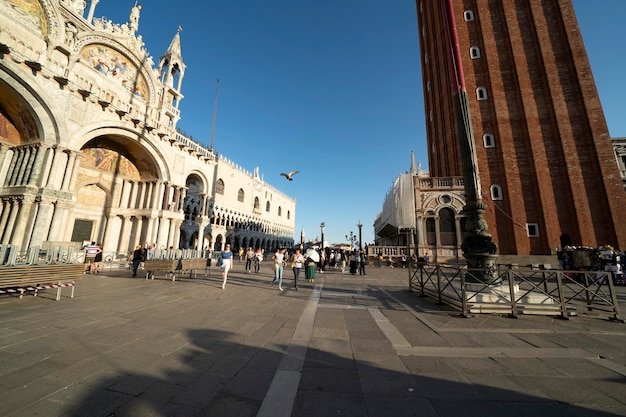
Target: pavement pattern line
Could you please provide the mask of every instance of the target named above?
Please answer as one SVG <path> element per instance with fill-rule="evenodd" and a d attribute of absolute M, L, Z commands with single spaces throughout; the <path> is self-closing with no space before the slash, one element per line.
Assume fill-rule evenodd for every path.
<path fill-rule="evenodd" d="M 324 278 L 320 277 L 316 284 L 307 304 L 300 318 L 277 370 L 257 414 L 257 417 L 290 417 L 292 413 L 309 344 L 314 324 L 319 301 L 324 283 Z"/>
<path fill-rule="evenodd" d="M 379 288 L 379 290 L 387 296 L 392 299 L 418 319 L 423 324 L 437 334 L 444 333 L 462 332 L 467 333 L 509 333 L 540 334 L 558 333 L 562 334 L 567 333 L 580 333 L 579 329 L 561 329 L 557 330 L 553 329 L 527 328 L 517 328 L 513 330 L 509 328 L 465 328 L 451 327 L 441 328 L 426 318 L 424 312 L 418 312 L 414 309 L 394 296 L 386 290 Z M 590 334 L 612 335 L 621 336 L 626 335 L 625 331 L 608 331 L 604 330 L 598 331 L 587 330 L 586 332 Z"/>

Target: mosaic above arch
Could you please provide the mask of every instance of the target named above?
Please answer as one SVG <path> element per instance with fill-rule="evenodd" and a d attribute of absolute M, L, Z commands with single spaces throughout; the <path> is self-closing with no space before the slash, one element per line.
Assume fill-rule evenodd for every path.
<path fill-rule="evenodd" d="M 11 15 L 12 15 L 22 24 L 32 29 L 36 30 L 43 35 L 48 34 L 48 25 L 42 5 L 38 0 L 8 0 L 8 6 L 3 5 L 0 1 L 0 8 L 4 9 L 7 8 Z"/>
<path fill-rule="evenodd" d="M 134 65 L 132 61 L 116 50 L 108 46 L 97 44 L 84 47 L 81 51 L 81 56 L 84 58 L 88 65 L 95 69 L 107 78 L 116 82 L 128 91 L 147 101 L 149 95 L 147 84 L 142 75 L 138 73 L 138 68 Z"/>
<path fill-rule="evenodd" d="M 81 151 L 84 157 L 80 164 L 83 166 L 100 169 L 129 179 L 140 179 L 140 175 L 139 171 L 135 165 L 125 157 L 112 150 L 100 148 L 88 148 Z"/>

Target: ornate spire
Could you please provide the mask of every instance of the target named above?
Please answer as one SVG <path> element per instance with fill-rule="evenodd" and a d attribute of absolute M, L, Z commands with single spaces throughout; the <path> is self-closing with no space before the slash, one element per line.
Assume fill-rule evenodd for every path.
<path fill-rule="evenodd" d="M 180 34 L 183 28 L 179 26 L 177 31 L 168 48 L 164 55 L 159 58 L 159 71 L 161 74 L 161 81 L 167 85 L 173 87 L 177 90 L 180 91 L 182 79 L 184 75 L 185 67 L 182 60 Z"/>
<path fill-rule="evenodd" d="M 142 5 L 135 2 L 135 5 L 131 10 L 129 25 L 130 28 L 133 33 L 137 31 L 140 14 L 141 8 L 142 10 Z"/>
<path fill-rule="evenodd" d="M 172 61 L 177 61 L 182 63 L 181 45 L 180 36 L 180 32 L 182 31 L 182 27 L 179 25 L 177 31 L 168 48 L 165 54 L 166 56 L 170 56 Z"/>

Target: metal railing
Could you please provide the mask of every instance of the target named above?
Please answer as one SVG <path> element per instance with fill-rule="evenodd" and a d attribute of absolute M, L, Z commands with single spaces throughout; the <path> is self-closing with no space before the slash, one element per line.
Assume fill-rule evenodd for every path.
<path fill-rule="evenodd" d="M 75 246 L 57 246 L 46 248 L 42 248 L 38 246 L 33 246 L 22 252 L 19 247 L 10 245 L 0 245 L 0 266 L 25 265 L 47 264 L 70 263 L 83 263 L 85 258 L 85 251 Z M 201 250 L 191 249 L 165 249 L 163 250 L 155 249 L 151 258 L 157 260 L 172 260 L 206 258 L 205 252 Z M 121 266 L 125 265 L 128 260 L 128 254 L 120 253 L 113 251 L 103 252 L 102 263 L 104 267 L 114 268 L 114 265 Z"/>
<path fill-rule="evenodd" d="M 624 322 L 620 314 L 612 273 L 603 271 L 575 271 L 519 269 L 502 265 L 492 271 L 474 271 L 463 267 L 441 264 L 409 263 L 409 289 L 435 299 L 440 303 L 449 305 L 461 311 L 463 317 L 475 313 L 505 313 L 513 317 L 523 314 L 557 315 L 564 319 L 577 315 L 579 311 L 607 313 L 610 320 Z M 493 278 L 501 284 L 495 285 L 478 282 L 473 277 L 476 272 L 493 274 Z"/>

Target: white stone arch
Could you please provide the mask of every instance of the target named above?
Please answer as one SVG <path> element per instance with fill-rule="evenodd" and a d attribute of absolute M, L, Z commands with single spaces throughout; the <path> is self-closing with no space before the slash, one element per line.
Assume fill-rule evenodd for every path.
<path fill-rule="evenodd" d="M 156 140 L 138 133 L 123 123 L 117 124 L 114 122 L 105 125 L 101 122 L 91 124 L 84 126 L 76 131 L 70 140 L 70 149 L 82 149 L 91 142 L 100 138 L 111 138 L 110 142 L 103 140 L 105 144 L 115 143 L 122 147 L 130 148 L 129 152 L 139 151 L 142 154 L 133 158 L 149 158 L 148 162 L 152 163 L 154 167 L 154 179 L 166 181 L 171 181 L 172 173 L 162 150 L 156 145 L 160 143 Z"/>
<path fill-rule="evenodd" d="M 55 111 L 54 100 L 47 96 L 44 88 L 38 88 L 37 82 L 23 80 L 22 75 L 27 75 L 22 68 L 18 67 L 10 59 L 5 59 L 0 67 L 0 104 L 16 121 L 22 118 L 17 116 L 22 114 L 32 119 L 33 127 L 37 132 L 36 139 L 43 143 L 50 144 L 59 144 L 62 137 L 66 136 L 65 126 L 56 121 L 63 120 L 62 111 Z M 29 127 L 25 126 L 20 129 L 27 133 Z M 36 138 L 24 138 L 27 140 Z"/>

